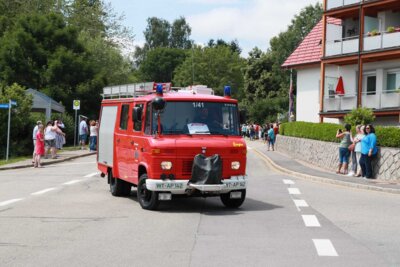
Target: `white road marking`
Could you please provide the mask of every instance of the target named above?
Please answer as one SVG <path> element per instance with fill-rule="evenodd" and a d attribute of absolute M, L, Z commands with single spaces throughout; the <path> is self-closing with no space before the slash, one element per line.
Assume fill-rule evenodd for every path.
<path fill-rule="evenodd" d="M 93 161 L 91 162 L 83 162 L 71 163 L 59 164 L 56 166 L 65 166 L 78 165 L 91 164 L 95 164 L 96 162 L 97 161 Z"/>
<path fill-rule="evenodd" d="M 249 146 L 247 146 L 248 151 L 249 150 L 252 150 L 253 148 Z"/>
<path fill-rule="evenodd" d="M 301 194 L 298 188 L 288 188 L 289 194 L 296 195 L 297 195 Z"/>
<path fill-rule="evenodd" d="M 99 174 L 101 173 L 97 172 L 94 172 L 96 173 L 94 173 L 89 174 L 83 177 L 87 178 L 90 178 Z"/>
<path fill-rule="evenodd" d="M 293 180 L 285 179 L 283 179 L 283 183 L 288 185 L 292 185 L 295 184 Z"/>
<path fill-rule="evenodd" d="M 18 199 L 13 199 L 1 202 L 0 203 L 0 208 L 1 206 L 5 206 L 9 204 L 10 204 L 23 200 L 23 198 L 16 198 Z"/>
<path fill-rule="evenodd" d="M 44 194 L 51 191 L 55 190 L 57 188 L 49 188 L 36 192 L 30 194 L 32 195 L 39 195 Z"/>
<path fill-rule="evenodd" d="M 333 245 L 329 239 L 313 239 L 314 244 L 316 248 L 317 252 L 319 256 L 338 256 L 338 255 Z"/>
<path fill-rule="evenodd" d="M 65 185 L 70 185 L 81 182 L 83 180 L 72 180 L 70 181 L 62 184 Z"/>
<path fill-rule="evenodd" d="M 309 206 L 307 202 L 304 200 L 293 199 L 294 203 L 295 203 L 296 207 L 307 207 Z"/>
<path fill-rule="evenodd" d="M 316 216 L 314 215 L 302 215 L 302 217 L 306 227 L 321 227 L 321 226 Z"/>

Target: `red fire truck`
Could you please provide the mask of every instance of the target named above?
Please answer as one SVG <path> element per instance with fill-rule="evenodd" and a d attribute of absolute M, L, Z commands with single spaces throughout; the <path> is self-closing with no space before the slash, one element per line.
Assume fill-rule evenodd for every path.
<path fill-rule="evenodd" d="M 169 200 L 176 195 L 209 197 L 220 196 L 222 202 L 226 207 L 237 208 L 245 201 L 247 180 L 246 172 L 246 145 L 240 134 L 239 122 L 238 102 L 230 97 L 230 87 L 226 85 L 224 97 L 214 95 L 213 90 L 204 86 L 196 86 L 180 89 L 171 88 L 171 83 L 158 84 L 151 82 L 145 83 L 107 87 L 103 89 L 103 100 L 101 106 L 97 163 L 103 177 L 107 176 L 111 194 L 115 196 L 125 196 L 130 194 L 132 186 L 137 187 L 137 196 L 142 209 L 156 209 L 160 201 Z"/>

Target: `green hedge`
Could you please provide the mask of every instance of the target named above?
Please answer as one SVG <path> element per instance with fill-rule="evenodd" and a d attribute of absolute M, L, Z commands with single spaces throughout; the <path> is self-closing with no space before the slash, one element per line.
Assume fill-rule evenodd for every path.
<path fill-rule="evenodd" d="M 338 128 L 344 129 L 345 128 L 341 125 L 329 123 L 320 123 L 298 122 L 292 122 L 290 123 L 284 123 L 280 125 L 280 134 L 290 136 L 310 139 L 323 141 L 336 142 L 341 141 L 335 137 Z M 400 128 L 394 127 L 383 127 L 377 126 L 375 128 L 379 146 L 400 148 Z M 354 127 L 352 127 L 353 133 L 354 136 Z"/>

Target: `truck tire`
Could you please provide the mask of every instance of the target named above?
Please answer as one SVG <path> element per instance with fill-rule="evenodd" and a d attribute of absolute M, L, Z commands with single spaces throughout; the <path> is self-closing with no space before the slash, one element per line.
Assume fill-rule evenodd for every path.
<path fill-rule="evenodd" d="M 146 180 L 148 177 L 146 173 L 145 173 L 140 176 L 139 182 L 137 188 L 137 195 L 140 206 L 144 209 L 149 210 L 156 210 L 159 204 L 158 195 L 158 193 L 153 191 L 147 190 L 146 185 Z"/>
<path fill-rule="evenodd" d="M 108 177 L 110 186 L 110 191 L 113 196 L 126 196 L 130 195 L 131 191 L 131 184 L 123 180 L 117 178 L 112 176 L 112 171 L 111 169 L 108 173 Z"/>
<path fill-rule="evenodd" d="M 224 205 L 229 208 L 236 208 L 240 207 L 243 203 L 245 199 L 246 195 L 246 189 L 242 189 L 244 190 L 234 190 L 242 192 L 241 198 L 239 199 L 231 199 L 230 196 L 230 192 L 223 194 L 220 195 L 221 200 Z M 233 192 L 232 190 L 231 192 Z"/>

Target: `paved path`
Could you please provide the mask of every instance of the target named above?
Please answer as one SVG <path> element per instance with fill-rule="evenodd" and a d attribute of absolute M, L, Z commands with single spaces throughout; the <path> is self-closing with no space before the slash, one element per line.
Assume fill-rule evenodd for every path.
<path fill-rule="evenodd" d="M 80 150 L 64 151 L 62 150 L 57 153 L 57 158 L 55 159 L 46 159 L 42 158 L 41 162 L 43 166 L 47 166 L 46 165 L 58 163 L 73 159 L 90 155 L 95 154 L 95 152 L 91 152 L 88 150 Z M 0 166 L 0 171 L 4 170 L 33 167 L 32 160 L 33 159 L 26 159 L 28 160 L 23 160 L 21 161 Z"/>
<path fill-rule="evenodd" d="M 364 189 L 400 194 L 400 183 L 395 183 L 373 179 L 363 179 L 359 177 L 355 177 L 343 175 L 339 175 L 326 170 L 326 171 L 319 168 L 315 168 L 305 163 L 300 162 L 294 159 L 289 156 L 278 151 L 267 151 L 267 146 L 260 141 L 247 141 L 248 149 L 253 149 L 261 155 L 276 169 L 284 173 L 301 178 L 322 182 L 346 186 Z"/>

